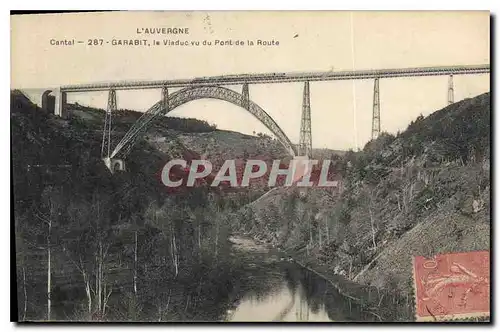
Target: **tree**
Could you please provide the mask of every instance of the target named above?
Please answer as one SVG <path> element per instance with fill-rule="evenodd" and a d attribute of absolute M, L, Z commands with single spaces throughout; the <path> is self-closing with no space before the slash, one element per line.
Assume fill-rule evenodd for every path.
<path fill-rule="evenodd" d="M 175 219 L 179 218 L 179 207 L 171 200 L 166 200 L 163 206 L 159 207 L 155 205 L 150 205 L 146 212 L 146 220 L 148 224 L 159 230 L 163 238 L 167 242 L 166 247 L 170 249 L 169 252 L 172 263 L 174 278 L 177 277 L 179 270 L 179 255 L 177 238 L 176 234 Z"/>
<path fill-rule="evenodd" d="M 63 194 L 61 190 L 57 188 L 49 186 L 44 191 L 42 194 L 42 200 L 41 209 L 36 209 L 34 214 L 36 218 L 43 226 L 40 230 L 43 235 L 44 233 L 45 243 L 45 248 L 47 255 L 47 303 L 46 320 L 49 321 L 52 319 L 52 263 L 53 247 L 55 247 L 55 241 L 52 241 L 53 235 L 53 227 L 59 224 L 59 219 L 62 214 L 63 198 Z"/>
<path fill-rule="evenodd" d="M 15 234 L 16 256 L 16 267 L 18 272 L 17 277 L 18 285 L 22 285 L 22 311 L 18 312 L 18 316 L 20 319 L 20 321 L 25 321 L 27 316 L 28 306 L 29 301 L 28 297 L 27 284 L 27 276 L 26 269 L 29 264 L 27 264 L 28 257 L 29 253 L 29 249 L 28 244 L 25 238 L 26 236 L 28 224 L 28 219 L 27 215 L 22 215 L 15 218 Z M 21 309 L 20 302 L 18 308 L 20 311 Z M 18 289 L 19 292 L 19 286 Z"/>
<path fill-rule="evenodd" d="M 74 200 L 67 207 L 68 221 L 64 229 L 64 234 L 61 240 L 64 252 L 68 258 L 79 272 L 81 274 L 87 300 L 87 311 L 89 319 L 95 316 L 98 320 L 105 317 L 107 305 L 112 292 L 112 287 L 109 283 L 107 277 L 107 267 L 109 255 L 109 251 L 113 243 L 112 236 L 113 235 L 109 216 L 106 211 L 104 205 L 106 201 L 104 195 L 94 191 L 91 200 L 90 205 L 84 201 Z"/>
<path fill-rule="evenodd" d="M 369 192 L 369 196 L 368 198 L 369 202 L 368 205 L 371 228 L 372 238 L 373 249 L 375 250 L 377 249 L 376 240 L 376 236 L 375 221 L 374 212 L 373 212 L 375 205 L 375 189 L 373 189 Z"/>

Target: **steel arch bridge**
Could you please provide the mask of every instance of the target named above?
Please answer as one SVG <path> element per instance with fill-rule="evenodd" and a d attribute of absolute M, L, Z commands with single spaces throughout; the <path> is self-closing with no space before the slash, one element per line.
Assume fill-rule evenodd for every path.
<path fill-rule="evenodd" d="M 60 86 L 54 89 L 47 89 L 41 96 L 41 108 L 48 108 L 49 93 L 53 92 L 55 96 L 54 109 L 55 115 L 66 117 L 66 98 L 68 93 L 98 91 L 109 91 L 102 141 L 102 159 L 111 171 L 126 169 L 124 159 L 130 151 L 135 142 L 157 117 L 168 113 L 177 107 L 193 100 L 208 98 L 223 100 L 243 108 L 265 125 L 292 156 L 304 156 L 312 158 L 312 142 L 310 92 L 310 82 L 346 80 L 373 80 L 372 139 L 376 139 L 381 131 L 381 113 L 379 80 L 406 77 L 448 76 L 448 83 L 446 91 L 448 104 L 454 103 L 454 89 L 453 76 L 458 75 L 478 75 L 490 73 L 490 64 L 465 65 L 365 70 L 313 72 L 286 72 L 230 75 L 153 81 L 121 81 Z M 303 93 L 300 138 L 297 146 L 293 144 L 277 123 L 260 107 L 249 99 L 249 85 L 289 83 L 288 82 L 304 83 Z M 112 113 L 117 110 L 116 90 L 143 90 L 145 89 L 161 89 L 161 99 L 144 113 L 115 147 L 111 147 L 111 129 Z M 242 85 L 241 93 L 223 86 Z M 170 95 L 168 90 L 172 88 L 182 88 Z"/>
<path fill-rule="evenodd" d="M 243 92 L 241 94 L 233 90 L 219 86 L 210 86 L 188 87 L 175 92 L 168 96 L 168 89 L 163 89 L 164 98 L 156 103 L 142 115 L 117 145 L 110 155 L 110 158 L 121 157 L 125 157 L 129 152 L 135 141 L 151 124 L 156 117 L 165 115 L 180 106 L 191 101 L 208 98 L 221 100 L 229 102 L 246 110 L 256 118 L 270 130 L 291 155 L 297 155 L 296 148 L 277 123 L 258 105 L 249 99 L 248 92 L 248 85 L 243 85 Z"/>

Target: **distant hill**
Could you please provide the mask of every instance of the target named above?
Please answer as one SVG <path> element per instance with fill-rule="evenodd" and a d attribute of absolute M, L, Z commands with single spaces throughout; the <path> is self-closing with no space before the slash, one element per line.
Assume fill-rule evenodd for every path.
<path fill-rule="evenodd" d="M 312 157 L 312 159 L 322 160 L 325 159 L 329 159 L 334 155 L 338 156 L 342 156 L 346 154 L 348 152 L 345 150 L 337 150 L 325 148 L 313 148 Z"/>
<path fill-rule="evenodd" d="M 266 136 L 257 137 L 225 130 L 218 130 L 216 126 L 205 121 L 191 118 L 182 118 L 163 116 L 155 119 L 143 138 L 152 143 L 160 150 L 165 150 L 173 140 L 196 152 L 208 158 L 223 159 L 233 159 L 239 157 L 255 157 L 268 155 L 273 158 L 285 157 L 287 154 L 284 148 L 275 140 Z M 74 118 L 78 118 L 93 126 L 96 131 L 102 129 L 104 118 L 104 110 L 75 104 L 68 105 L 70 110 L 69 114 Z M 143 113 L 130 110 L 117 110 L 115 114 L 114 130 L 124 134 Z"/>

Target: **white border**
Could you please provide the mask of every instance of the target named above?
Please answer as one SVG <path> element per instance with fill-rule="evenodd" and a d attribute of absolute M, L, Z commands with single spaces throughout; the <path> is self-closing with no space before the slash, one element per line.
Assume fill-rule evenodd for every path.
<path fill-rule="evenodd" d="M 88 0 L 80 2 L 64 2 L 53 0 L 47 0 L 42 3 L 45 10 L 61 8 L 62 4 L 65 10 L 115 10 L 119 9 L 124 10 L 490 10 L 495 7 L 495 0 L 469 1 L 456 0 L 452 2 L 436 0 L 408 0 L 404 1 L 392 0 L 379 0 L 375 2 L 370 0 L 362 0 L 338 1 L 334 3 L 318 0 L 275 2 L 267 0 L 237 1 L 216 1 L 190 0 L 160 3 L 156 1 L 146 0 L 142 1 L 120 1 L 120 6 L 112 5 L 99 0 Z M 16 9 L 21 10 L 27 10 L 35 8 L 40 8 L 40 2 L 32 1 L 24 1 L 21 3 L 16 3 Z"/>

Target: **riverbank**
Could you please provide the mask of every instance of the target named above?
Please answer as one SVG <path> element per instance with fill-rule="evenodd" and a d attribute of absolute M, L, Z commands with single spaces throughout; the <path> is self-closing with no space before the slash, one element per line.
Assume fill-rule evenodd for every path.
<path fill-rule="evenodd" d="M 263 254 L 269 257 L 273 257 L 272 261 L 278 261 L 296 265 L 301 269 L 308 271 L 328 283 L 341 296 L 350 304 L 359 306 L 361 311 L 367 312 L 377 319 L 377 321 L 413 321 L 414 313 L 414 304 L 413 295 L 406 296 L 398 294 L 395 290 L 379 289 L 375 287 L 364 285 L 348 280 L 343 276 L 332 273 L 326 266 L 322 265 L 313 257 L 307 255 L 305 251 L 278 250 L 268 243 L 264 242 L 240 235 L 231 235 L 230 241 L 236 251 L 258 254 Z"/>
<path fill-rule="evenodd" d="M 308 255 L 305 251 L 289 251 L 285 253 L 292 258 L 296 264 L 314 273 L 327 281 L 343 296 L 360 305 L 374 315 L 381 321 L 414 321 L 415 314 L 414 311 L 415 306 L 413 293 L 407 295 L 401 293 L 396 290 L 379 288 L 354 282 L 341 275 L 335 274 L 326 266 L 318 262 L 316 258 Z"/>

